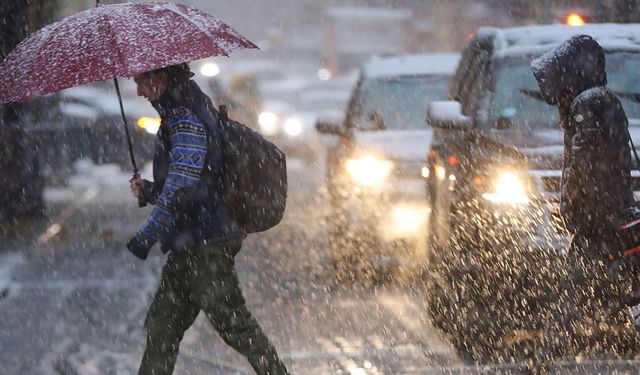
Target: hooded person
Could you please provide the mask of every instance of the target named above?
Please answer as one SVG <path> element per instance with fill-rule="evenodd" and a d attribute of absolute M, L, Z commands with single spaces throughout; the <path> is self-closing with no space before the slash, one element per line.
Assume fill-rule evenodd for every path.
<path fill-rule="evenodd" d="M 545 344 L 545 356 L 566 358 L 579 353 L 608 351 L 622 353 L 621 341 L 608 343 L 608 348 L 602 345 L 603 332 L 597 332 L 598 322 L 612 323 L 618 318 L 623 322 L 622 305 L 625 279 L 610 259 L 622 250 L 615 226 L 617 216 L 634 202 L 630 173 L 631 159 L 627 117 L 619 99 L 606 86 L 605 55 L 601 46 L 589 36 L 577 35 L 567 40 L 554 50 L 547 53 L 532 62 L 532 71 L 539 85 L 542 98 L 559 109 L 559 126 L 564 132 L 564 156 L 560 211 L 568 231 L 572 234 L 571 243 L 558 265 L 559 280 L 557 304 L 552 309 L 554 317 L 548 320 Z"/>
<path fill-rule="evenodd" d="M 606 86 L 607 82 L 604 51 L 598 43 L 589 36 L 581 35 L 570 38 L 555 50 L 543 55 L 532 63 L 533 73 L 539 84 L 542 96 L 547 103 L 558 106 L 560 116 L 559 124 L 565 133 L 565 148 L 561 196 L 561 213 L 569 232 L 592 239 L 605 239 L 611 236 L 611 226 L 605 225 L 615 219 L 615 215 L 634 202 L 630 176 L 631 156 L 629 144 L 628 120 L 620 101 Z M 618 249 L 602 249 L 614 252 Z"/>
<path fill-rule="evenodd" d="M 186 330 L 192 325 L 200 311 L 204 312 L 224 341 L 245 356 L 258 375 L 287 375 L 288 371 L 280 360 L 275 349 L 247 308 L 244 300 L 235 269 L 234 259 L 246 235 L 232 218 L 223 199 L 224 186 L 223 181 L 222 129 L 211 101 L 191 78 L 193 74 L 185 63 L 133 76 L 139 95 L 150 101 L 161 117 L 161 125 L 158 133 L 153 164 L 154 181 L 131 179 L 132 193 L 154 206 L 147 220 L 126 246 L 138 258 L 145 259 L 153 245 L 159 241 L 162 251 L 169 254 L 161 276 L 160 285 L 146 317 L 147 343 L 138 374 L 172 374 L 180 344 Z"/>

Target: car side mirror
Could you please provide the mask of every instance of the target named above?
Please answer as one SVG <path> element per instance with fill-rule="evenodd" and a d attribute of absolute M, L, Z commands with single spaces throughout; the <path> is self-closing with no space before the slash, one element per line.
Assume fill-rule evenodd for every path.
<path fill-rule="evenodd" d="M 317 131 L 321 134 L 344 136 L 345 132 L 340 123 L 334 121 L 323 119 L 316 121 L 315 127 Z"/>
<path fill-rule="evenodd" d="M 431 103 L 430 103 L 427 115 L 427 121 L 432 127 L 439 128 L 457 130 L 468 130 L 472 128 L 473 122 L 471 118 L 462 114 L 462 108 L 460 103 L 456 101 L 436 101 Z"/>
<path fill-rule="evenodd" d="M 511 117 L 504 117 L 502 116 L 497 119 L 496 124 L 496 129 L 502 130 L 503 129 L 508 129 L 512 127 L 513 123 Z"/>
<path fill-rule="evenodd" d="M 510 129 L 513 125 L 513 120 L 517 113 L 516 108 L 512 107 L 508 107 L 503 109 L 500 113 L 500 117 L 496 120 L 496 129 Z"/>

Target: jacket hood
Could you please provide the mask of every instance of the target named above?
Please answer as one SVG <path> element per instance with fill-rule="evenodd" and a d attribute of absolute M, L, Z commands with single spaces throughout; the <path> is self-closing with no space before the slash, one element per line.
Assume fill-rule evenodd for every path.
<path fill-rule="evenodd" d="M 593 87 L 607 85 L 604 51 L 601 46 L 592 38 L 586 35 L 578 35 L 570 38 L 555 49 L 546 53 L 533 61 L 531 65 L 534 76 L 538 82 L 543 100 L 552 105 L 569 106 L 575 97 L 582 92 Z"/>

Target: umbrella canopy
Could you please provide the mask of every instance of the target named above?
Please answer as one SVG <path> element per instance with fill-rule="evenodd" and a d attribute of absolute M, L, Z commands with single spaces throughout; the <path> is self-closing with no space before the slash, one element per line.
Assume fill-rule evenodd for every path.
<path fill-rule="evenodd" d="M 153 3 L 133 4 L 120 4 L 100 5 L 68 17 L 37 31 L 19 44 L 0 65 L 0 103 L 22 101 L 66 88 L 118 77 L 130 76 L 163 67 L 212 56 L 227 56 L 235 50 L 257 47 L 227 25 L 204 12 L 181 4 L 165 3 Z"/>

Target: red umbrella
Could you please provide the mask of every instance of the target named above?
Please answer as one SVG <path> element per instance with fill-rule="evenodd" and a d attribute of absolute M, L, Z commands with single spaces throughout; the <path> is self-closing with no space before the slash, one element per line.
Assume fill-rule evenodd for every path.
<path fill-rule="evenodd" d="M 122 4 L 100 5 L 60 20 L 37 31 L 21 42 L 0 65 L 0 103 L 20 101 L 74 86 L 120 77 L 130 76 L 159 68 L 212 56 L 226 56 L 239 49 L 258 48 L 227 25 L 204 12 L 181 4 L 167 3 L 154 3 L 132 4 Z M 134 160 L 126 120 L 125 127 L 135 175 L 138 171 Z M 116 80 L 116 87 L 120 99 L 120 94 Z"/>
<path fill-rule="evenodd" d="M 161 3 L 126 4 L 100 5 L 68 17 L 37 31 L 19 44 L 0 65 L 0 103 L 21 101 L 70 87 L 113 78 L 129 76 L 171 65 L 212 56 L 227 56 L 234 51 L 256 46 L 222 22 L 204 12 L 181 4 Z"/>

